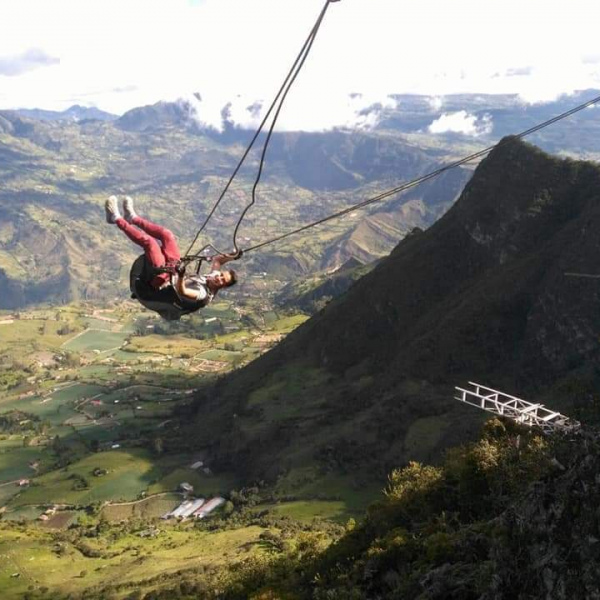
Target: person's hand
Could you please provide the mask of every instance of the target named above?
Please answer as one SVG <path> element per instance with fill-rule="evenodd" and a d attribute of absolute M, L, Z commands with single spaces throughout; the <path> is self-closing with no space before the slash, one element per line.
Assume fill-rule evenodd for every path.
<path fill-rule="evenodd" d="M 243 250 L 241 249 L 237 249 L 237 252 L 233 253 L 232 254 L 233 260 L 237 260 L 241 258 L 243 255 Z"/>
<path fill-rule="evenodd" d="M 186 267 L 185 263 L 178 263 L 175 267 L 177 274 L 181 277 L 183 277 L 185 275 Z"/>

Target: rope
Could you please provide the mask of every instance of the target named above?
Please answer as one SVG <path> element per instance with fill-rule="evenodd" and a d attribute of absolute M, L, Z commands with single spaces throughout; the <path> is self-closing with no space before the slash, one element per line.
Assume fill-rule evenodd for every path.
<path fill-rule="evenodd" d="M 445 172 L 488 154 L 494 149 L 511 142 L 513 138 L 521 139 L 591 106 L 600 102 L 600 95 L 590 100 L 524 131 L 509 137 L 491 146 L 437 169 L 427 174 L 394 188 L 318 220 L 243 250 L 246 253 L 274 243 L 336 218 L 340 217 L 352 212 L 388 198 L 401 192 L 414 187 Z"/>
<path fill-rule="evenodd" d="M 255 202 L 255 196 L 256 188 L 260 179 L 267 148 L 274 127 L 285 99 L 291 87 L 299 73 L 307 57 L 330 3 L 340 0 L 326 0 L 323 8 L 295 60 L 285 79 L 258 128 L 224 188 L 185 253 L 188 256 L 200 235 L 212 217 L 231 185 L 259 136 L 269 117 L 279 102 L 278 106 L 263 149 L 258 174 L 252 192 L 252 201 L 244 210 L 235 228 L 233 239 L 234 248 L 237 252 L 236 238 L 239 227 L 246 213 Z"/>
<path fill-rule="evenodd" d="M 321 24 L 330 1 L 339 1 L 337 0 L 328 0 L 315 25 L 305 45 L 304 54 L 295 72 L 282 96 L 274 116 L 266 138 L 260 160 L 259 167 L 255 181 L 252 188 L 251 201 L 242 212 L 234 231 L 233 238 L 233 245 L 236 252 L 238 250 L 237 241 L 237 235 L 240 227 L 246 214 L 256 201 L 256 191 L 262 175 L 266 154 L 271 137 L 286 98 L 292 86 L 300 72 L 309 54 Z"/>

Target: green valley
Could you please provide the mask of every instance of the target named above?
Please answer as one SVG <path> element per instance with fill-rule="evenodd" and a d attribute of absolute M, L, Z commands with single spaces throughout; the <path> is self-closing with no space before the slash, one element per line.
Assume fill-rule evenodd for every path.
<path fill-rule="evenodd" d="M 0 409 L 0 583 L 3 598 L 61 598 L 85 592 L 124 598 L 143 589 L 147 592 L 186 575 L 191 587 L 219 579 L 223 570 L 259 555 L 269 557 L 273 552 L 269 536 L 286 531 L 290 541 L 312 527 L 315 536 L 323 536 L 321 523 L 329 522 L 329 541 L 338 537 L 344 522 L 361 511 L 377 492 L 374 488 L 360 502 L 342 482 L 333 483 L 329 493 L 307 487 L 302 494 L 262 483 L 252 489 L 233 472 L 218 468 L 200 439 L 180 440 L 180 422 L 191 408 L 192 398 L 208 384 L 266 351 L 308 317 L 301 314 L 289 314 L 276 307 L 266 310 L 264 300 L 242 309 L 222 300 L 183 324 L 163 323 L 131 302 L 102 307 L 76 303 L 51 310 L 42 308 L 0 315 L 2 354 Z M 193 496 L 209 498 L 224 495 L 230 502 L 205 521 L 160 519 L 184 501 L 183 482 L 193 486 Z"/>

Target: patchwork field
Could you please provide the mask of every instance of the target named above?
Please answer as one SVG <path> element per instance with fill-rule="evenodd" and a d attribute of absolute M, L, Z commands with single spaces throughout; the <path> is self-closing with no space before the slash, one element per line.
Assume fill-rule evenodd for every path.
<path fill-rule="evenodd" d="M 267 530 L 254 525 L 255 515 L 245 512 L 253 525 L 236 524 L 231 530 L 204 532 L 202 522 L 166 522 L 158 518 L 182 502 L 181 483 L 191 484 L 197 497 L 226 496 L 245 485 L 229 474 L 190 468 L 193 463 L 203 459 L 192 446 L 176 454 L 164 447 L 177 416 L 204 382 L 256 357 L 304 320 L 305 316 L 289 317 L 270 310 L 264 320 L 262 302 L 248 310 L 243 326 L 240 312 L 226 301 L 209 307 L 182 328 L 180 324 L 166 325 L 126 303 L 113 312 L 93 311 L 88 307 L 74 307 L 60 311 L 37 311 L 34 319 L 13 320 L 0 327 L 0 353 L 28 368 L 19 384 L 7 386 L 0 398 L 0 415 L 10 413 L 18 416 L 12 430 L 0 431 L 0 592 L 1 600 L 22 599 L 27 592 L 44 599 L 45 589 L 65 595 L 113 585 L 107 597 L 122 598 L 145 586 L 139 582 L 160 575 L 162 579 L 188 568 L 194 574 L 273 550 L 258 537 Z M 316 481 L 313 488 L 304 481 L 291 482 L 292 473 L 289 480 L 281 482 L 283 495 L 286 482 L 298 501 L 259 505 L 284 523 L 300 521 L 307 528 L 314 518 L 344 523 L 354 510 L 349 500 L 332 492 L 319 500 Z M 253 405 L 266 407 L 283 389 L 273 380 L 253 395 Z M 267 421 L 296 409 L 273 402 Z M 42 513 L 57 504 L 57 512 L 40 521 Z M 306 384 L 300 378 L 289 383 L 294 390 Z M 18 487 L 18 479 L 30 479 L 29 485 Z M 97 527 L 98 535 L 86 534 Z"/>
<path fill-rule="evenodd" d="M 128 333 L 119 333 L 97 329 L 89 329 L 81 334 L 64 343 L 63 347 L 69 350 L 79 352 L 98 352 L 96 353 L 106 352 L 120 348 L 128 337 Z"/>
<path fill-rule="evenodd" d="M 143 491 L 157 474 L 155 467 L 147 452 L 133 449 L 128 451 L 112 450 L 91 454 L 63 469 L 38 476 L 33 485 L 24 491 L 11 503 L 11 507 L 49 503 L 59 503 L 84 505 L 92 503 L 118 499 L 133 500 Z M 93 475 L 96 469 L 105 469 L 106 474 L 98 476 Z M 82 480 L 87 481 L 87 487 L 79 488 L 83 485 Z"/>

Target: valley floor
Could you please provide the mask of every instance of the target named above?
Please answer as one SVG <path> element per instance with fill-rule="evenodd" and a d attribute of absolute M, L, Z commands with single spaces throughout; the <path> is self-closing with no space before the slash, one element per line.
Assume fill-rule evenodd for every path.
<path fill-rule="evenodd" d="M 328 477 L 318 486 L 313 477 L 293 473 L 280 488 L 254 487 L 230 474 L 215 471 L 209 454 L 193 444 L 172 448 L 167 444 L 182 412 L 199 389 L 214 378 L 259 356 L 304 320 L 306 316 L 281 314 L 262 303 L 238 308 L 222 301 L 181 325 L 164 324 L 129 304 L 101 309 L 81 305 L 0 315 L 0 346 L 4 368 L 0 370 L 0 504 L 0 586 L 3 598 L 64 597 L 90 590 L 120 599 L 138 590 L 150 590 L 186 573 L 209 580 L 225 566 L 271 553 L 283 538 L 290 544 L 303 532 L 314 530 L 325 545 L 338 537 L 348 519 L 359 514 L 379 490 L 352 491 L 349 479 Z M 221 496 L 227 500 L 203 519 L 159 519 L 190 497 L 212 498 Z"/>

